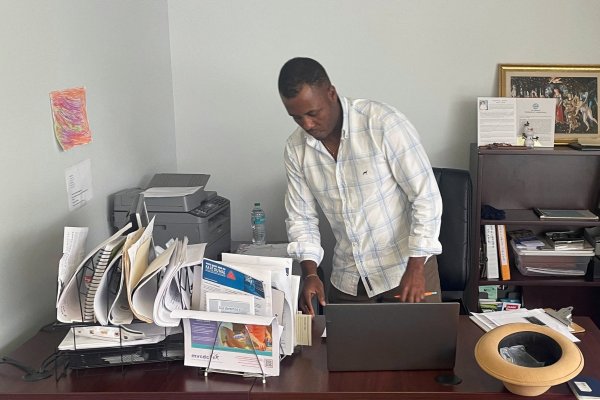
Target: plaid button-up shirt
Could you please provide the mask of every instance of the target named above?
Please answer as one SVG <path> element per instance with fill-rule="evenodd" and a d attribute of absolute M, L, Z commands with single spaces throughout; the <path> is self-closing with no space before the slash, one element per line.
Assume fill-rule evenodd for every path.
<path fill-rule="evenodd" d="M 361 278 L 370 297 L 398 286 L 409 257 L 428 256 L 441 253 L 441 245 L 438 239 L 442 212 L 441 196 L 428 158 L 420 141 L 417 131 L 405 116 L 389 105 L 364 99 L 350 99 L 339 96 L 343 112 L 342 136 L 336 162 L 321 143 L 300 128 L 296 129 L 288 139 L 285 151 L 285 160 L 288 182 L 285 204 L 288 217 L 286 221 L 289 242 L 288 253 L 297 260 L 312 260 L 320 265 L 323 256 L 318 225 L 317 202 L 328 219 L 336 240 L 331 277 L 331 283 L 341 291 L 356 295 L 358 282 Z"/>

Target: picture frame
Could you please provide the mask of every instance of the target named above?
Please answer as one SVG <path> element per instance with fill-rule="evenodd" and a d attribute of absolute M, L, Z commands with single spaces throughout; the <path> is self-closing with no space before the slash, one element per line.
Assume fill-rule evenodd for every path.
<path fill-rule="evenodd" d="M 600 140 L 598 96 L 600 85 L 600 65 L 536 65 L 500 64 L 498 68 L 499 84 L 498 92 L 500 97 L 557 97 L 554 143 L 560 145 L 576 142 L 580 139 L 595 139 Z"/>

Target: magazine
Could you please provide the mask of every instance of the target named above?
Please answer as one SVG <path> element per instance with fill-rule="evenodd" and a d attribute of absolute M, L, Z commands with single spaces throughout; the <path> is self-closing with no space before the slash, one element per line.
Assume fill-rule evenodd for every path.
<path fill-rule="evenodd" d="M 210 371 L 231 371 L 268 376 L 279 376 L 279 358 L 280 330 L 275 317 L 210 312 L 190 310 L 176 310 L 171 313 L 172 318 L 182 318 L 184 330 L 184 365 L 205 368 Z"/>

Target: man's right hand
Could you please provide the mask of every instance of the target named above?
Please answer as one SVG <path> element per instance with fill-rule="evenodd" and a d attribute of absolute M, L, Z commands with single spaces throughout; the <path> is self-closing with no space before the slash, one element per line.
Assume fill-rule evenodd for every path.
<path fill-rule="evenodd" d="M 299 301 L 299 306 L 300 310 L 307 314 L 314 316 L 315 312 L 313 308 L 312 299 L 315 295 L 318 301 L 321 306 L 326 306 L 324 286 L 322 282 L 319 277 L 315 274 L 309 274 L 303 278 L 303 287 L 301 295 Z"/>

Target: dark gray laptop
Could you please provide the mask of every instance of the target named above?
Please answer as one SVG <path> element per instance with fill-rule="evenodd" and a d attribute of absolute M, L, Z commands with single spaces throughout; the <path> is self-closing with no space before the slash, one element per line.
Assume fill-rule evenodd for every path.
<path fill-rule="evenodd" d="M 459 310 L 459 303 L 386 303 L 364 304 L 329 304 L 325 307 L 326 323 L 327 363 L 329 371 L 405 370 L 442 369 L 453 369 L 455 360 Z"/>

